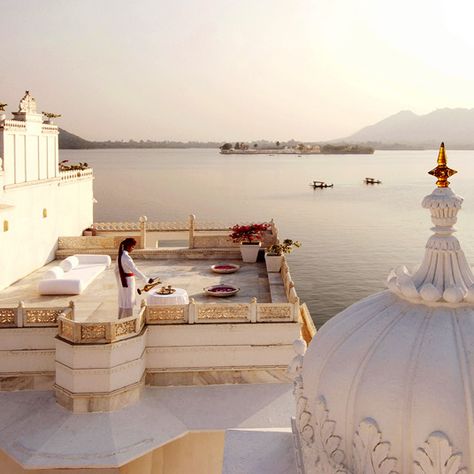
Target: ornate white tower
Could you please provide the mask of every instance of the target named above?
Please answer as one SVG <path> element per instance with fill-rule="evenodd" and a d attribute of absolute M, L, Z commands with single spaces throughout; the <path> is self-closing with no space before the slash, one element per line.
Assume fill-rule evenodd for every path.
<path fill-rule="evenodd" d="M 71 172 L 60 172 L 59 167 L 58 126 L 43 122 L 43 114 L 37 112 L 36 102 L 28 90 L 19 102 L 19 110 L 13 113 L 13 119 L 7 119 L 4 110 L 5 104 L 0 104 L 0 258 L 3 266 L 0 275 L 0 289 L 17 280 L 53 259 L 59 236 L 80 235 L 82 230 L 93 222 L 92 189 L 93 175 L 91 170 L 71 176 Z"/>
<path fill-rule="evenodd" d="M 387 474 L 465 474 L 474 470 L 474 277 L 458 241 L 452 234 L 462 199 L 449 189 L 447 178 L 456 172 L 448 168 L 443 143 L 440 149 L 437 167 L 430 173 L 438 178 L 436 189 L 423 200 L 423 206 L 431 211 L 434 235 L 428 240 L 423 264 L 412 276 L 404 266 L 388 275 L 388 290 L 356 303 L 326 323 L 314 338 L 304 357 L 301 376 L 295 378 L 297 405 L 295 429 L 300 446 L 301 471 L 306 473 Z M 299 354 L 305 351 L 298 347 Z"/>

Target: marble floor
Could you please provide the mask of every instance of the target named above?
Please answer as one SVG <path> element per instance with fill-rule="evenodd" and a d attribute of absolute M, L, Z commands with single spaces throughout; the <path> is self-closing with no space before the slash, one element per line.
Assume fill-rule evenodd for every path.
<path fill-rule="evenodd" d="M 0 449 L 28 469 L 40 469 L 53 467 L 67 469 L 86 467 L 103 468 L 122 465 L 189 432 L 204 431 L 223 431 L 231 429 L 250 430 L 259 430 L 258 436 L 248 437 L 243 447 L 254 452 L 258 445 L 262 450 L 262 455 L 269 455 L 270 448 L 263 449 L 262 442 L 276 443 L 276 437 L 262 439 L 261 430 L 289 431 L 290 422 L 295 410 L 292 383 L 272 383 L 268 384 L 243 384 L 196 387 L 145 387 L 140 401 L 121 410 L 108 413 L 75 414 L 58 405 L 52 391 L 25 391 L 0 393 L 0 401 L 2 408 L 0 412 Z M 259 470 L 251 472 L 285 473 L 289 471 L 264 471 Z M 280 442 L 273 447 L 286 448 L 285 442 Z M 249 467 L 252 462 L 247 462 L 243 467 Z M 289 447 L 293 443 L 289 437 Z M 255 446 L 249 445 L 254 440 Z"/>
<path fill-rule="evenodd" d="M 255 296 L 260 303 L 271 302 L 269 281 L 264 262 L 253 263 L 249 264 L 238 261 L 231 262 L 241 265 L 240 270 L 234 274 L 222 275 L 214 273 L 209 269 L 211 265 L 222 262 L 203 260 L 183 260 L 171 259 L 169 260 L 134 260 L 139 269 L 149 276 L 154 278 L 159 277 L 163 284 L 185 289 L 190 297 L 194 298 L 199 303 L 247 303 Z M 16 306 L 20 300 L 27 306 L 65 306 L 71 301 L 75 301 L 75 319 L 81 321 L 106 321 L 115 319 L 117 315 L 117 285 L 114 273 L 114 263 L 91 283 L 81 295 L 63 295 L 43 296 L 38 293 L 37 286 L 44 272 L 53 266 L 58 265 L 60 261 L 54 261 L 22 279 L 0 292 L 0 306 Z M 208 296 L 203 293 L 203 288 L 220 283 L 227 283 L 240 287 L 240 292 L 236 295 L 225 299 Z M 142 282 L 137 280 L 137 285 L 142 287 Z M 144 296 L 138 298 L 137 311 L 139 306 L 139 300 Z"/>

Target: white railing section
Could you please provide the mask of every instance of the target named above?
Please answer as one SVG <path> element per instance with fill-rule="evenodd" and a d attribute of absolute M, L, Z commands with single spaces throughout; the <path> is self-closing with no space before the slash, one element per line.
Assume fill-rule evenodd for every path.
<path fill-rule="evenodd" d="M 195 215 L 190 215 L 188 221 L 156 222 L 150 222 L 146 216 L 142 216 L 135 222 L 97 222 L 92 225 L 98 235 L 102 235 L 113 232 L 114 233 L 139 231 L 141 236 L 140 248 L 147 248 L 147 232 L 188 232 L 189 248 L 212 247 L 230 247 L 235 246 L 226 234 L 230 232 L 230 228 L 234 224 L 228 224 L 210 221 L 197 221 Z M 276 242 L 278 233 L 278 230 L 272 219 L 269 223 L 270 229 L 269 236 L 264 240 L 266 245 Z M 219 232 L 219 234 L 213 235 L 208 234 L 214 232 Z"/>
<path fill-rule="evenodd" d="M 83 170 L 75 170 L 59 171 L 59 176 L 62 182 L 63 181 L 68 181 L 87 178 L 92 178 L 93 176 L 93 169 L 91 168 L 87 168 Z"/>
<path fill-rule="evenodd" d="M 16 307 L 0 307 L 0 328 L 40 327 L 50 327 L 58 326 L 58 319 L 61 317 L 73 319 L 74 315 L 74 303 L 70 302 L 69 306 L 63 307 L 42 307 L 38 306 L 32 307 L 26 307 L 23 302 L 19 302 Z"/>
<path fill-rule="evenodd" d="M 42 131 L 45 132 L 50 132 L 59 133 L 58 126 L 50 124 L 43 124 L 42 127 Z"/>
<path fill-rule="evenodd" d="M 3 121 L 3 128 L 7 129 L 8 128 L 13 129 L 17 129 L 26 130 L 26 122 L 19 121 L 8 119 L 7 119 Z"/>
<path fill-rule="evenodd" d="M 147 231 L 158 232 L 165 232 L 169 231 L 178 232 L 180 231 L 185 232 L 190 230 L 191 228 L 195 231 L 228 231 L 230 226 L 231 225 L 217 222 L 196 221 L 194 216 L 190 216 L 189 221 L 148 221 L 147 216 L 141 216 L 137 222 L 97 222 L 93 224 L 96 231 L 103 232 L 115 232 L 135 230 L 140 230 L 143 226 Z"/>
<path fill-rule="evenodd" d="M 299 303 L 257 303 L 256 297 L 249 303 L 219 304 L 197 303 L 192 299 L 188 305 L 147 306 L 144 301 L 138 316 L 131 317 L 107 322 L 84 322 L 74 321 L 71 314 L 63 313 L 58 318 L 58 336 L 75 344 L 109 343 L 136 336 L 141 333 L 145 325 L 206 324 L 266 323 L 281 323 L 298 322 L 300 318 L 300 310 Z"/>
<path fill-rule="evenodd" d="M 283 259 L 281 269 L 281 277 L 284 285 L 286 297 L 290 303 L 299 303 L 300 301 L 298 296 L 296 292 L 295 285 L 291 277 L 288 264 L 285 257 Z"/>
<path fill-rule="evenodd" d="M 145 315 L 146 307 L 140 309 L 139 315 L 107 322 L 78 322 L 64 315 L 59 317 L 58 333 L 59 337 L 75 344 L 95 344 L 110 343 L 133 337 L 141 333 L 145 323 Z"/>

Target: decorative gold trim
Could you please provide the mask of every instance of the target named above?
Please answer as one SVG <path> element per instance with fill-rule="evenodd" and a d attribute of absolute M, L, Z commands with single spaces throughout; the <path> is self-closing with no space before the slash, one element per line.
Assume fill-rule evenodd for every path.
<path fill-rule="evenodd" d="M 440 146 L 437 162 L 437 167 L 427 173 L 438 178 L 436 183 L 437 187 L 444 188 L 449 187 L 449 183 L 448 178 L 453 175 L 457 173 L 457 170 L 451 169 L 447 166 L 447 155 L 446 157 L 444 142 L 442 142 Z"/>
<path fill-rule="evenodd" d="M 208 320 L 239 319 L 249 319 L 249 310 L 248 305 L 244 304 L 229 307 L 228 305 L 206 306 L 197 308 L 197 320 Z"/>
<path fill-rule="evenodd" d="M 98 340 L 106 338 L 106 324 L 94 324 L 92 325 L 81 325 L 81 340 Z"/>
<path fill-rule="evenodd" d="M 63 312 L 63 309 L 30 309 L 32 308 L 24 310 L 26 314 L 26 324 L 56 324 L 58 316 Z"/>
<path fill-rule="evenodd" d="M 257 309 L 257 319 L 263 320 L 272 319 L 292 319 L 292 307 L 290 306 L 258 306 Z"/>
<path fill-rule="evenodd" d="M 155 321 L 177 321 L 182 320 L 184 323 L 185 317 L 185 307 L 168 307 L 164 308 L 158 307 L 147 307 L 147 322 L 152 323 Z"/>
<path fill-rule="evenodd" d="M 61 320 L 60 335 L 61 336 L 66 339 L 70 341 L 73 341 L 74 335 L 74 330 L 73 332 L 74 327 L 74 323 L 65 320 Z"/>
<path fill-rule="evenodd" d="M 115 334 L 116 336 L 120 336 L 133 333 L 135 332 L 135 320 L 132 320 L 124 322 L 115 324 Z"/>
<path fill-rule="evenodd" d="M 0 326 L 3 325 L 10 325 L 15 324 L 16 309 L 10 309 L 2 308 L 4 309 L 0 309 Z"/>

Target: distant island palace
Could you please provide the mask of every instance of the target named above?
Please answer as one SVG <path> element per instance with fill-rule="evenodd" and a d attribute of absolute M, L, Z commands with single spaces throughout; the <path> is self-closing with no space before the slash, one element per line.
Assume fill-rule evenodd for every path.
<path fill-rule="evenodd" d="M 144 215 L 135 222 L 93 223 L 93 171 L 85 164 L 59 164 L 57 128 L 51 121 L 57 114 L 38 114 L 35 99 L 27 91 L 12 119 L 0 112 L 0 208 L 2 224 L 0 289 L 0 473 L 71 474 L 103 473 L 142 474 L 214 473 L 235 474 L 462 474 L 474 472 L 474 358 L 474 275 L 453 232 L 462 201 L 449 187 L 448 178 L 456 172 L 448 167 L 444 145 L 440 149 L 437 166 L 430 172 L 437 178 L 437 188 L 421 204 L 430 211 L 434 226 L 421 266 L 412 274 L 402 265 L 388 275 L 387 290 L 358 302 L 327 322 L 316 334 L 306 305 L 300 301 L 285 258 L 274 272 L 262 262 L 242 262 L 239 246 L 230 240 L 225 226 L 200 222 L 192 215 L 186 223 L 149 222 Z M 133 254 L 139 268 L 164 284 L 160 291 L 155 283 L 141 289 L 141 303 L 130 316 L 117 319 L 117 287 L 111 262 L 123 237 L 133 237 L 138 244 Z M 168 232 L 186 234 L 187 247 L 166 248 L 151 244 Z M 264 248 L 279 243 L 277 226 L 270 220 L 260 242 Z M 236 294 L 227 300 L 216 299 L 210 290 L 233 287 Z"/>

